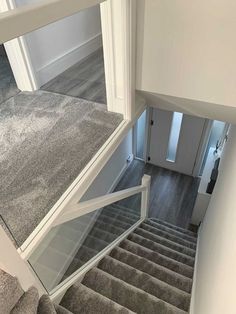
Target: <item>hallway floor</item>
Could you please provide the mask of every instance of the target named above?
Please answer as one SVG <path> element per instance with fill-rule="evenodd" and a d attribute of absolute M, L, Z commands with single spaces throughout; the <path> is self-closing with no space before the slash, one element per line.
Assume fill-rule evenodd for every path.
<path fill-rule="evenodd" d="M 44 85 L 41 89 L 44 90 L 69 96 L 76 97 L 99 103 L 106 104 L 106 94 L 105 79 L 104 66 L 103 53 L 102 49 L 99 49 L 61 74 Z"/>
<path fill-rule="evenodd" d="M 144 174 L 149 174 L 152 178 L 151 183 L 150 208 L 149 217 L 158 218 L 183 228 L 188 228 L 190 223 L 192 213 L 197 194 L 200 179 L 189 176 L 165 169 L 154 165 L 148 164 L 138 160 L 134 160 L 128 169 L 116 188 L 116 191 L 141 184 L 141 179 Z M 141 195 L 134 196 L 120 202 L 120 204 L 133 209 L 140 208 Z"/>

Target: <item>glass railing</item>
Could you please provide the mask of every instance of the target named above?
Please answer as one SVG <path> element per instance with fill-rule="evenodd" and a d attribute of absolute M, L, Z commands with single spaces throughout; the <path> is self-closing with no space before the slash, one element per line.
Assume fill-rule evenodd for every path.
<path fill-rule="evenodd" d="M 66 222 L 55 227 L 53 227 L 28 260 L 33 269 L 44 286 L 49 293 L 53 290 L 61 283 L 66 280 L 74 273 L 85 267 L 88 262 L 92 260 L 100 253 L 138 221 L 140 220 L 141 197 L 139 192 L 136 196 L 134 207 L 134 196 L 130 197 L 118 202 Z M 132 206 L 128 206 L 130 201 Z"/>

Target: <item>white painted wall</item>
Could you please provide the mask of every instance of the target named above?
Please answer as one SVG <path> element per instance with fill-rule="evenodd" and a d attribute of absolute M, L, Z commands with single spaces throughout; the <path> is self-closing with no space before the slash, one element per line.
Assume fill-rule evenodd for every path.
<path fill-rule="evenodd" d="M 236 21 L 235 17 L 236 5 L 235 0 L 211 0 L 207 1 L 201 0 L 197 1 L 175 0 L 137 0 L 138 4 L 137 57 L 137 77 L 136 88 L 144 91 L 207 102 L 236 107 L 236 95 L 235 91 L 236 79 L 236 65 L 235 58 L 236 44 L 235 37 Z"/>
<path fill-rule="evenodd" d="M 196 268 L 196 280 L 193 287 L 193 296 L 190 314 L 218 314 L 227 313 L 232 314 L 236 313 L 235 283 L 236 273 L 236 197 L 235 193 L 236 179 L 236 164 L 235 160 L 236 152 L 236 126 L 233 126 L 230 132 L 229 139 L 225 146 L 225 149 L 219 170 L 219 176 L 208 208 L 201 228 L 199 245 Z"/>
<path fill-rule="evenodd" d="M 96 6 L 82 11 L 76 14 L 25 35 L 34 71 L 35 72 L 39 87 L 41 86 L 71 66 L 102 46 L 101 26 L 100 15 L 100 6 Z M 32 3 L 32 0 L 16 0 L 18 6 L 25 4 Z M 34 0 L 34 2 L 38 2 L 40 0 Z"/>
<path fill-rule="evenodd" d="M 83 197 L 81 201 L 86 200 L 107 194 L 108 192 L 112 192 L 115 187 L 124 173 L 128 166 L 127 159 L 131 155 L 133 158 L 132 145 L 132 130 L 130 130 L 126 137 L 117 149 L 111 158 L 99 174 L 95 179 L 93 183 Z"/>

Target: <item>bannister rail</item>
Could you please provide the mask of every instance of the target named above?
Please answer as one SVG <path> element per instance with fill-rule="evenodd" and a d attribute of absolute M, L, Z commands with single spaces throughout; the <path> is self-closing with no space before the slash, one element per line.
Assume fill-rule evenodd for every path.
<path fill-rule="evenodd" d="M 27 4 L 6 12 L 0 13 L 0 43 L 3 43 L 33 31 L 56 21 L 66 17 L 74 14 L 80 11 L 99 4 L 105 0 L 42 0 L 36 3 Z"/>
<path fill-rule="evenodd" d="M 145 186 L 137 186 L 139 187 L 128 188 L 128 189 L 116 192 L 106 195 L 99 197 L 73 205 L 67 208 L 66 212 L 59 217 L 58 218 L 54 223 L 53 225 L 56 226 L 89 213 L 106 206 L 121 200 L 137 194 L 141 192 L 145 192 L 146 188 Z"/>
<path fill-rule="evenodd" d="M 79 203 L 74 203 L 70 205 L 67 205 L 59 215 L 57 215 L 48 228 L 43 232 L 41 232 L 39 236 L 34 238 L 30 244 L 30 246 L 24 251 L 20 252 L 22 258 L 27 260 L 37 247 L 47 235 L 52 228 L 79 217 L 121 200 L 122 200 L 142 192 L 141 205 L 141 218 L 144 219 L 148 216 L 148 209 L 150 189 L 150 185 L 151 177 L 145 174 L 142 179 L 142 184 L 138 186 L 126 189 L 108 194 L 86 201 Z"/>
<path fill-rule="evenodd" d="M 72 203 L 72 205 L 65 208 L 64 210 L 53 222 L 50 229 L 45 231 L 43 235 L 36 241 L 34 246 L 27 253 L 18 251 L 18 253 L 9 237 L 4 230 L 0 227 L 1 238 L 0 245 L 7 254 L 6 258 L 1 259 L 3 266 L 11 270 L 12 264 L 16 263 L 18 271 L 15 274 L 20 278 L 22 283 L 27 287 L 34 284 L 39 290 L 41 294 L 46 293 L 50 293 L 52 300 L 56 299 L 61 295 L 82 276 L 93 267 L 106 255 L 140 225 L 148 215 L 148 208 L 151 176 L 144 175 L 142 179 L 141 185 L 108 194 L 79 203 Z M 92 227 L 94 228 L 95 220 L 86 221 L 86 228 L 80 230 L 80 222 L 74 230 L 83 231 L 76 236 L 76 243 L 72 239 L 68 241 L 74 245 L 67 247 L 67 254 L 61 254 L 57 255 L 57 274 L 55 269 L 50 273 L 51 258 L 56 251 L 61 249 L 63 251 L 65 242 L 57 242 L 57 250 L 54 249 L 54 246 L 50 246 L 51 237 L 46 239 L 46 243 L 42 242 L 52 229 L 53 227 L 58 226 L 92 212 L 98 211 L 109 205 L 138 194 L 141 193 L 141 212 L 122 233 L 116 234 L 116 238 L 113 238 L 111 242 L 108 241 L 106 246 L 99 251 L 81 266 L 63 281 L 58 280 L 59 277 L 67 268 L 73 257 L 89 234 Z M 43 255 L 42 261 L 46 263 L 49 259 L 50 263 L 46 265 L 38 263 L 38 259 Z M 48 287 L 48 277 L 52 280 L 55 285 Z M 40 265 L 49 271 L 45 277 L 45 271 L 41 272 Z M 115 218 L 117 211 L 112 207 L 110 209 Z M 61 237 L 65 229 L 58 229 L 62 230 Z M 33 254 L 37 248 L 36 255 Z M 52 273 L 55 275 L 51 279 Z M 107 225 L 111 224 L 108 220 Z"/>

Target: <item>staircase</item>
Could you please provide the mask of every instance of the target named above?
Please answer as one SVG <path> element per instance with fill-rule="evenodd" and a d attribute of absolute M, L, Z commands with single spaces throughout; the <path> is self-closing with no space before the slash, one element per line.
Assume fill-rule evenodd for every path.
<path fill-rule="evenodd" d="M 111 253 L 101 260 L 98 265 L 86 274 L 81 283 L 76 284 L 69 288 L 61 301 L 61 305 L 73 313 L 146 313 L 174 314 L 181 313 L 188 313 L 190 302 L 193 272 L 195 254 L 197 237 L 196 234 L 184 229 L 172 225 L 166 222 L 152 218 L 146 220 L 118 246 L 111 251 Z M 115 206 L 119 212 L 117 222 L 121 219 L 135 219 L 137 214 L 132 210 L 116 205 Z M 115 227 L 112 231 L 105 231 L 112 236 L 115 231 Z"/>
<path fill-rule="evenodd" d="M 37 291 L 33 288 L 24 293 L 19 287 L 15 290 L 19 296 L 11 299 L 16 301 L 14 307 L 33 306 L 37 308 L 38 313 L 71 313 L 75 314 L 84 313 L 106 313 L 175 314 L 188 313 L 190 304 L 194 262 L 197 238 L 196 234 L 155 218 L 148 218 L 143 222 L 125 239 L 98 263 L 96 267 L 87 272 L 81 281 L 74 284 L 67 290 L 59 305 L 53 305 L 48 296 L 44 296 L 38 301 Z M 127 226 L 134 224 L 139 218 L 138 213 L 116 203 L 106 207 L 102 210 L 83 244 L 74 257 L 65 274 L 64 278 L 66 278 L 113 240 L 119 234 L 127 230 Z M 28 313 L 25 309 L 10 313 Z M 111 208 L 113 213 L 111 216 Z"/>

